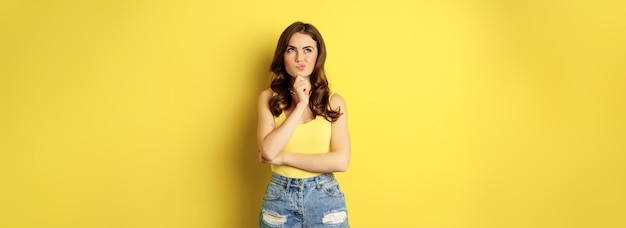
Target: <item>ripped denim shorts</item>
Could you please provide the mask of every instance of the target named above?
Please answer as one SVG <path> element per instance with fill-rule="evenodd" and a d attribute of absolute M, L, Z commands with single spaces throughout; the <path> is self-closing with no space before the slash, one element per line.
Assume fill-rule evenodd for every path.
<path fill-rule="evenodd" d="M 281 228 L 302 227 L 306 228 L 313 227 L 333 227 L 344 228 L 349 227 L 348 222 L 348 217 L 345 199 L 337 181 L 332 173 L 322 174 L 318 176 L 309 178 L 289 178 L 273 173 L 270 181 L 267 186 L 262 205 L 261 212 L 259 218 L 259 227 Z"/>

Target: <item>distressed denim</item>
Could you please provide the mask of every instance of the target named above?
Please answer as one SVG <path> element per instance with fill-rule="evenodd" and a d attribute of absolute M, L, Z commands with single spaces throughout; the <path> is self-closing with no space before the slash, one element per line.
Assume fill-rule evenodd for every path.
<path fill-rule="evenodd" d="M 289 178 L 273 173 L 270 181 L 267 186 L 262 205 L 262 209 L 259 218 L 259 227 L 282 228 L 291 228 L 295 227 L 302 228 L 332 227 L 343 228 L 349 227 L 348 222 L 347 211 L 345 199 L 337 181 L 332 173 L 322 174 L 318 176 L 310 178 Z"/>

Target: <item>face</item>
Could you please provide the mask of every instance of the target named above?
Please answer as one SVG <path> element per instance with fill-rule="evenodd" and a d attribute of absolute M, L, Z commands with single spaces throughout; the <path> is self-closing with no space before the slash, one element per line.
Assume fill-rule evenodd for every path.
<path fill-rule="evenodd" d="M 318 57 L 317 43 L 312 39 L 310 35 L 302 33 L 296 33 L 291 36 L 289 41 L 288 46 L 284 54 L 284 64 L 287 72 L 291 77 L 295 77 L 299 76 L 308 77 L 311 75 L 316 63 L 317 55 Z"/>

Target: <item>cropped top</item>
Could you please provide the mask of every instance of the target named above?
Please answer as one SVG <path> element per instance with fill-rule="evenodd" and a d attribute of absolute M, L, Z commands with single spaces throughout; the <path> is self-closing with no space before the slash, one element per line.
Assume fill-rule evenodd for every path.
<path fill-rule="evenodd" d="M 331 123 L 322 116 L 317 116 L 316 118 L 308 122 L 297 125 L 289 141 L 283 150 L 283 151 L 295 153 L 311 154 L 328 153 L 330 149 L 331 129 Z M 310 172 L 289 166 L 284 166 L 272 165 L 271 168 L 272 172 L 286 177 L 295 178 L 307 178 L 319 175 L 319 173 Z M 286 117 L 284 112 L 279 115 L 280 116 L 274 118 L 275 126 L 280 126 L 285 121 Z"/>

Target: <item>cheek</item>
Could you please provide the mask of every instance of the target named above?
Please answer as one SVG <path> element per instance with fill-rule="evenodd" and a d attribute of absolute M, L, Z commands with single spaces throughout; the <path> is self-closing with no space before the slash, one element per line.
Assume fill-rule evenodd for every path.
<path fill-rule="evenodd" d="M 317 57 L 316 55 L 309 55 L 311 56 L 307 56 L 307 62 L 312 65 L 315 65 Z"/>
<path fill-rule="evenodd" d="M 285 67 L 289 67 L 288 68 L 293 66 L 294 62 L 293 58 L 291 56 L 287 55 L 285 55 L 283 59 L 283 63 Z"/>

